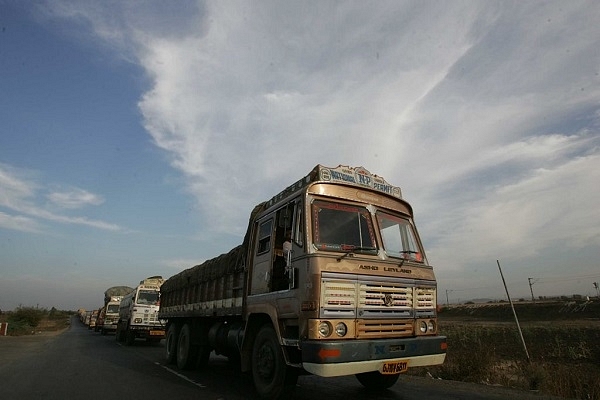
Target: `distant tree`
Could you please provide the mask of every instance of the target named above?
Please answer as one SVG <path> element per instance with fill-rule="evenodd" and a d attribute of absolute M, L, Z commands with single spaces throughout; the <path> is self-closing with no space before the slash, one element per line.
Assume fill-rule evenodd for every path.
<path fill-rule="evenodd" d="M 37 327 L 43 318 L 46 312 L 45 310 L 31 307 L 19 307 L 12 313 L 8 319 L 9 324 L 12 323 L 19 325 L 25 325 L 33 328 Z"/>

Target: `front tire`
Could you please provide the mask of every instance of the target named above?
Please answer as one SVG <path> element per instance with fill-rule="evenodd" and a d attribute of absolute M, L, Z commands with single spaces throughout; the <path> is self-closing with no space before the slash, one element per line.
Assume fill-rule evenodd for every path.
<path fill-rule="evenodd" d="M 124 333 L 120 326 L 118 326 L 115 334 L 115 338 L 118 343 L 120 343 L 124 342 L 125 338 Z"/>
<path fill-rule="evenodd" d="M 125 345 L 127 346 L 131 346 L 134 344 L 136 336 L 134 331 L 128 327 L 125 332 Z"/>
<path fill-rule="evenodd" d="M 275 331 L 271 326 L 265 325 L 259 331 L 255 339 L 252 351 L 252 372 L 255 389 L 260 396 L 265 399 L 276 399 L 292 391 L 297 383 L 298 375 L 296 371 L 286 365 L 285 359 Z"/>
<path fill-rule="evenodd" d="M 381 391 L 387 389 L 391 387 L 398 381 L 400 374 L 390 375 L 384 375 L 375 370 L 371 372 L 361 373 L 355 375 L 358 381 L 367 389 L 371 391 Z"/>

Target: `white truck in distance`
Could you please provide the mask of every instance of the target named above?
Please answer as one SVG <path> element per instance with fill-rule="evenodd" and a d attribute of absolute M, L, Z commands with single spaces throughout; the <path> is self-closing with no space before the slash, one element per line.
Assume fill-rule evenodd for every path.
<path fill-rule="evenodd" d="M 123 342 L 128 345 L 132 345 L 136 338 L 143 338 L 150 342 L 158 342 L 165 337 L 165 329 L 158 316 L 160 292 L 160 288 L 165 280 L 160 276 L 153 276 L 140 281 L 140 284 L 131 292 L 123 297 L 120 303 L 119 310 L 119 318 L 116 330 L 116 341 Z"/>
<path fill-rule="evenodd" d="M 118 320 L 119 320 L 119 311 L 120 303 L 123 298 L 123 296 L 133 291 L 133 288 L 126 286 L 115 286 L 106 290 L 104 294 L 104 306 L 101 310 L 101 314 L 100 319 L 102 322 L 99 328 L 102 335 L 106 335 L 109 332 L 116 332 Z"/>

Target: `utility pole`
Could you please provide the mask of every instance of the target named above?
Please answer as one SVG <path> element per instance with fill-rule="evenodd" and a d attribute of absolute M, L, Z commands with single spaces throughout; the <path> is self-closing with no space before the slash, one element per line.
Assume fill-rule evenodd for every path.
<path fill-rule="evenodd" d="M 528 350 L 525 342 L 519 322 L 512 300 L 508 291 L 502 270 L 498 259 L 497 262 L 498 267 L 502 280 L 506 293 L 508 299 L 513 312 L 513 313 L 517 327 L 523 346 L 526 356 L 528 362 L 531 362 Z"/>
<path fill-rule="evenodd" d="M 535 302 L 535 300 L 533 292 L 532 287 L 535 282 L 537 282 L 537 280 L 536 280 L 532 282 L 533 278 L 529 277 L 531 278 L 528 278 L 529 285 L 531 293 L 532 302 L 536 303 Z"/>
<path fill-rule="evenodd" d="M 447 303 L 447 307 L 449 307 L 449 300 L 448 296 L 449 292 L 452 292 L 452 290 L 450 290 L 446 289 L 446 295 Z"/>
<path fill-rule="evenodd" d="M 596 290 L 597 294 L 597 297 L 600 298 L 600 288 L 598 282 L 593 282 L 593 285 Z"/>

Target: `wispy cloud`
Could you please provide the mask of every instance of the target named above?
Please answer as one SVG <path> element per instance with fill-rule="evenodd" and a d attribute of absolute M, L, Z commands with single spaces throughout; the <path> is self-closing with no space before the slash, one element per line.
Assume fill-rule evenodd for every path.
<path fill-rule="evenodd" d="M 36 220 L 24 216 L 14 215 L 10 215 L 6 213 L 0 211 L 0 228 L 21 231 L 25 232 L 38 233 L 42 231 L 41 227 Z"/>
<path fill-rule="evenodd" d="M 132 12 L 131 3 L 121 1 L 117 19 L 109 19 L 106 11 L 84 2 L 63 2 L 62 15 L 89 20 L 98 37 L 144 68 L 152 84 L 138 102 L 145 127 L 155 144 L 170 156 L 172 166 L 184 176 L 187 190 L 197 199 L 205 232 L 242 234 L 252 205 L 267 198 L 307 173 L 316 163 L 361 165 L 402 187 L 409 201 L 413 201 L 432 260 L 448 269 L 459 269 L 502 252 L 530 258 L 560 242 L 566 246 L 600 245 L 597 183 L 600 157 L 600 9 L 594 1 L 528 3 L 444 2 L 403 2 L 332 2 L 190 3 L 177 11 L 178 26 L 170 30 L 155 19 Z M 469 251 L 457 257 L 457 248 Z"/>
<path fill-rule="evenodd" d="M 119 225 L 81 216 L 71 216 L 62 214 L 46 209 L 42 202 L 44 186 L 34 180 L 30 172 L 19 169 L 0 163 L 0 206 L 17 214 L 10 214 L 0 211 L 0 227 L 7 229 L 18 230 L 30 232 L 43 232 L 43 225 L 41 221 L 52 221 L 67 224 L 83 225 L 99 229 L 116 231 L 122 229 Z M 45 196 L 53 203 L 67 209 L 78 208 L 88 205 L 102 205 L 103 199 L 99 196 L 79 188 L 72 188 L 67 192 L 61 192 L 53 191 Z"/>
<path fill-rule="evenodd" d="M 104 203 L 104 199 L 100 196 L 78 188 L 72 188 L 67 191 L 56 191 L 48 194 L 47 198 L 55 204 L 61 207 L 70 209 L 79 208 L 89 205 L 99 205 Z"/>

